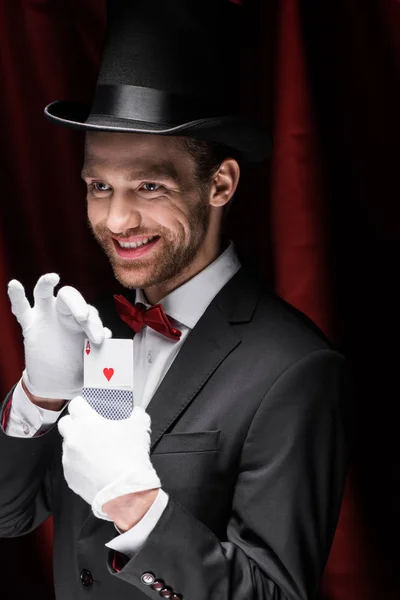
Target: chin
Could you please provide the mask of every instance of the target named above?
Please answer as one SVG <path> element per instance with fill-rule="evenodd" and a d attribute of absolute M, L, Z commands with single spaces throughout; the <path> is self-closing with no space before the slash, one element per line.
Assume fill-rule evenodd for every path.
<path fill-rule="evenodd" d="M 120 284 L 129 289 L 141 289 L 152 286 L 155 279 L 154 275 L 149 268 L 136 268 L 129 266 L 124 267 L 119 264 L 112 263 L 112 265 L 114 276 Z"/>
<path fill-rule="evenodd" d="M 114 276 L 120 284 L 126 288 L 131 289 L 143 288 L 147 286 L 146 285 L 147 278 L 144 276 L 140 277 L 138 273 L 133 273 L 126 269 L 122 269 L 119 267 L 117 268 L 113 268 Z"/>

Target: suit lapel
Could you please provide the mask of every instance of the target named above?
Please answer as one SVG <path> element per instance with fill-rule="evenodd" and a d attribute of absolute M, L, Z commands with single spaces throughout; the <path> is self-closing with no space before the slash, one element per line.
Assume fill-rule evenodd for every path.
<path fill-rule="evenodd" d="M 250 321 L 259 295 L 259 288 L 248 279 L 241 269 L 224 287 L 211 304 L 189 335 L 164 379 L 149 404 L 147 410 L 152 420 L 152 448 L 158 442 L 161 437 L 196 396 L 212 374 L 224 360 L 241 342 L 240 338 L 230 323 Z"/>
<path fill-rule="evenodd" d="M 163 434 L 178 417 L 185 408 L 193 399 L 211 375 L 228 354 L 240 343 L 240 339 L 237 337 L 216 306 L 210 306 L 201 320 L 190 333 L 179 353 L 148 406 L 147 411 L 150 415 L 152 423 L 152 446 L 154 446 Z"/>

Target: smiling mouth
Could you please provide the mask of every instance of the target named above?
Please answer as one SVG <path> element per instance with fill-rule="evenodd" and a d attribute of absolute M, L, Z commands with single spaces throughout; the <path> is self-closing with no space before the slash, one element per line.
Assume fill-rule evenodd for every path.
<path fill-rule="evenodd" d="M 138 258 L 149 252 L 157 243 L 160 239 L 160 236 L 151 236 L 135 242 L 129 242 L 113 238 L 114 249 L 119 257 L 127 259 L 133 259 Z"/>
<path fill-rule="evenodd" d="M 144 238 L 140 241 L 134 242 L 125 242 L 121 240 L 115 240 L 119 245 L 121 248 L 128 249 L 135 249 L 141 247 L 150 243 L 154 241 L 160 237 L 158 236 L 150 236 L 152 237 Z"/>

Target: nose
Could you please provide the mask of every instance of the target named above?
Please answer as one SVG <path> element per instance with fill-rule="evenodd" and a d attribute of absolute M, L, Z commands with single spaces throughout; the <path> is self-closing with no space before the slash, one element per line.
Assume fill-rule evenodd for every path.
<path fill-rule="evenodd" d="M 122 233 L 130 229 L 134 229 L 140 226 L 141 222 L 141 215 L 136 204 L 132 198 L 127 198 L 122 194 L 116 194 L 115 191 L 110 202 L 106 221 L 106 225 L 111 232 L 117 234 Z"/>

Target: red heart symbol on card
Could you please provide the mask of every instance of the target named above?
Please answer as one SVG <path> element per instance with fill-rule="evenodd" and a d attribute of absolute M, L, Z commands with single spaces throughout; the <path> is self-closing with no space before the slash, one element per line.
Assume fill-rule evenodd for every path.
<path fill-rule="evenodd" d="M 114 374 L 114 369 L 112 368 L 105 368 L 104 367 L 103 372 L 108 381 L 110 381 Z"/>

